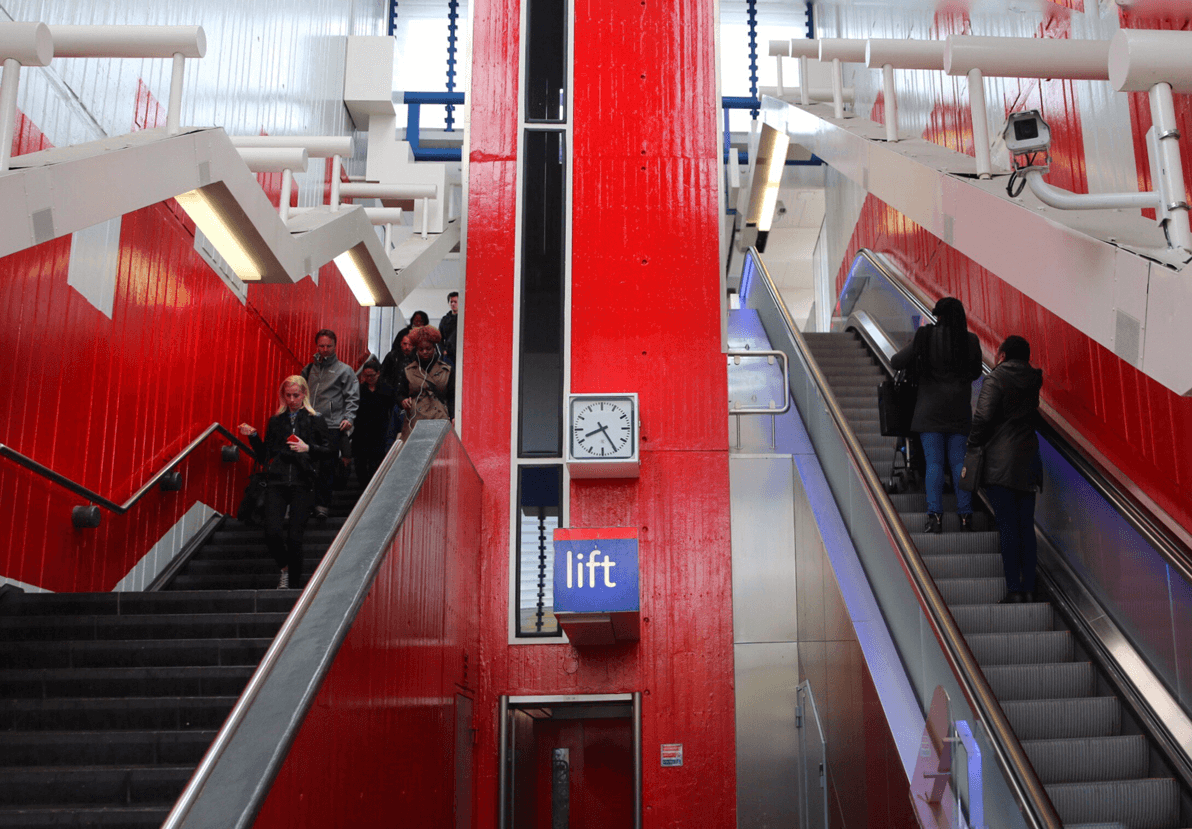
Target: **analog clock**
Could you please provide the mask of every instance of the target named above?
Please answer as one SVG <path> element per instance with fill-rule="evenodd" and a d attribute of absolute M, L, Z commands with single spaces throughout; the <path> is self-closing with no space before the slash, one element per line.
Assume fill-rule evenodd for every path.
<path fill-rule="evenodd" d="M 576 477 L 636 477 L 638 473 L 638 426 L 636 394 L 571 395 L 569 406 L 568 460 L 572 475 Z"/>

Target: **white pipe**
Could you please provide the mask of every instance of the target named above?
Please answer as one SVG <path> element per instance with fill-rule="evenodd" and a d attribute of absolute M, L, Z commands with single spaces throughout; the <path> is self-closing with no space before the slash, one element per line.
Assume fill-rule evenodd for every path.
<path fill-rule="evenodd" d="M 385 229 L 384 234 L 384 248 L 387 255 L 392 249 L 392 233 L 393 223 L 386 223 L 384 226 Z"/>
<path fill-rule="evenodd" d="M 305 172 L 308 167 L 308 155 L 305 150 L 296 148 L 290 149 L 238 148 L 237 152 L 253 173 L 271 173 L 282 172 L 287 170 Z"/>
<path fill-rule="evenodd" d="M 1109 41 L 1038 38 L 987 37 L 950 35 L 947 39 L 944 57 L 944 69 L 947 74 L 955 76 L 967 75 L 974 69 L 979 69 L 984 76 L 999 77 L 1046 78 L 1077 80 L 1107 80 L 1109 76 Z"/>
<path fill-rule="evenodd" d="M 800 55 L 800 101 L 803 106 L 807 106 L 810 104 L 809 87 L 809 57 L 806 55 Z"/>
<path fill-rule="evenodd" d="M 424 240 L 428 238 L 429 208 L 429 199 L 425 198 L 422 201 L 422 229 L 421 236 Z"/>
<path fill-rule="evenodd" d="M 1176 247 L 1192 250 L 1192 231 L 1189 226 L 1189 209 L 1179 148 L 1179 133 L 1172 98 L 1172 89 L 1167 83 L 1157 83 L 1149 91 L 1152 120 L 1160 156 L 1160 169 L 1165 181 L 1156 183 L 1169 214 L 1168 233 L 1171 244 Z"/>
<path fill-rule="evenodd" d="M 402 208 L 373 207 L 363 207 L 364 214 L 373 226 L 386 226 L 401 223 L 404 212 Z M 321 207 L 294 207 L 289 210 L 291 215 L 301 215 L 326 210 Z"/>
<path fill-rule="evenodd" d="M 292 136 L 256 135 L 254 136 L 229 136 L 233 146 L 248 148 L 290 148 L 305 149 L 310 158 L 324 158 L 336 156 L 351 156 L 355 153 L 352 136 Z"/>
<path fill-rule="evenodd" d="M 819 59 L 819 40 L 811 39 L 792 39 L 790 42 L 790 55 L 794 57 Z"/>
<path fill-rule="evenodd" d="M 898 115 L 894 71 L 893 66 L 888 63 L 882 66 L 884 93 L 885 115 L 885 127 L 887 142 L 898 142 Z"/>
<path fill-rule="evenodd" d="M 3 63 L 3 74 L 0 78 L 0 172 L 8 170 L 15 131 L 16 107 L 21 65 L 16 58 L 6 58 Z"/>
<path fill-rule="evenodd" d="M 47 66 L 54 56 L 54 44 L 48 27 L 44 23 L 6 22 L 0 24 L 0 60 L 15 59 L 23 66 Z"/>
<path fill-rule="evenodd" d="M 1068 210 L 1111 209 L 1134 209 L 1157 208 L 1159 201 L 1159 195 L 1153 192 L 1136 193 L 1078 194 L 1052 186 L 1043 180 L 1043 171 L 1039 169 L 1029 169 L 1023 173 L 1032 192 L 1043 203 L 1054 208 Z"/>
<path fill-rule="evenodd" d="M 292 192 L 292 186 L 293 182 L 291 169 L 286 168 L 283 172 L 281 192 L 279 203 L 279 212 L 282 223 L 287 225 L 291 208 L 290 204 Z"/>
<path fill-rule="evenodd" d="M 1156 83 L 1168 83 L 1175 92 L 1187 93 L 1192 91 L 1192 33 L 1184 31 L 1148 30 L 1123 30 L 1114 35 L 1109 50 L 1109 79 L 1117 91 L 1149 91 Z"/>
<path fill-rule="evenodd" d="M 340 203 L 340 173 L 342 161 L 339 154 L 332 155 L 330 198 L 330 205 L 332 210 L 338 210 Z"/>
<path fill-rule="evenodd" d="M 843 88 L 842 67 L 840 58 L 832 59 L 833 102 L 834 106 L 834 117 L 837 119 L 844 119 L 843 96 Z"/>
<path fill-rule="evenodd" d="M 838 60 L 845 62 L 853 62 L 864 63 L 866 59 L 866 40 L 862 39 L 832 38 L 819 40 L 819 52 L 818 56 L 821 61 Z"/>
<path fill-rule="evenodd" d="M 777 92 L 777 97 L 780 99 L 784 96 L 783 83 L 782 62 L 783 58 L 781 55 L 775 57 L 776 62 Z"/>
<path fill-rule="evenodd" d="M 987 118 L 986 103 L 982 74 L 979 69 L 973 69 L 968 72 L 968 85 L 975 150 L 977 172 L 980 179 L 991 179 L 990 137 Z"/>
<path fill-rule="evenodd" d="M 167 113 L 167 135 L 177 135 L 180 130 L 180 114 L 185 62 L 185 56 L 180 53 L 174 53 L 173 58 L 170 92 Z"/>
<path fill-rule="evenodd" d="M 72 58 L 172 58 L 176 52 L 187 58 L 202 58 L 206 50 L 205 33 L 201 26 L 134 26 L 112 25 L 107 26 L 55 25 L 50 29 L 53 40 L 55 57 Z"/>
<path fill-rule="evenodd" d="M 873 38 L 867 40 L 865 62 L 867 67 L 875 69 L 889 65 L 896 69 L 935 70 L 943 70 L 946 40 L 923 40 L 881 39 Z"/>
<path fill-rule="evenodd" d="M 378 183 L 368 182 L 349 182 L 341 184 L 340 189 L 342 198 L 361 198 L 406 199 L 433 198 L 437 196 L 437 185 L 423 184 Z"/>

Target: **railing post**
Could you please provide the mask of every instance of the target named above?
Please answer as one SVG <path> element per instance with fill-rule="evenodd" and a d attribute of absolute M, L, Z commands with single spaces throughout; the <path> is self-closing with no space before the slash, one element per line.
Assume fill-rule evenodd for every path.
<path fill-rule="evenodd" d="M 293 176 L 292 170 L 287 167 L 282 174 L 282 183 L 280 200 L 279 205 L 279 214 L 283 224 L 288 224 L 290 209 L 290 204 L 292 192 Z"/>
<path fill-rule="evenodd" d="M 1164 81 L 1153 85 L 1149 91 L 1150 106 L 1155 133 L 1155 143 L 1158 149 L 1158 167 L 1163 180 L 1154 183 L 1169 215 L 1168 223 L 1169 241 L 1173 246 L 1192 251 L 1192 233 L 1189 226 L 1189 209 L 1179 149 L 1180 135 L 1175 117 L 1171 86 Z"/>
<path fill-rule="evenodd" d="M 0 78 L 0 172 L 6 171 L 9 167 L 15 132 L 16 108 L 21 63 L 15 59 L 9 57 L 3 61 L 3 74 Z"/>
<path fill-rule="evenodd" d="M 185 56 L 180 52 L 174 52 L 173 57 L 170 92 L 168 104 L 166 129 L 167 135 L 177 135 L 180 131 L 180 115 L 185 63 Z"/>
<path fill-rule="evenodd" d="M 843 88 L 842 63 L 839 58 L 833 58 L 832 65 L 833 98 L 834 108 L 834 117 L 837 119 L 844 119 Z"/>
<path fill-rule="evenodd" d="M 806 106 L 810 106 L 809 83 L 809 57 L 806 55 L 800 55 L 800 97 L 801 105 Z"/>
<path fill-rule="evenodd" d="M 332 211 L 338 211 L 340 204 L 340 173 L 342 161 L 340 155 L 337 154 L 332 156 L 331 185 L 330 198 L 331 202 L 330 206 Z"/>

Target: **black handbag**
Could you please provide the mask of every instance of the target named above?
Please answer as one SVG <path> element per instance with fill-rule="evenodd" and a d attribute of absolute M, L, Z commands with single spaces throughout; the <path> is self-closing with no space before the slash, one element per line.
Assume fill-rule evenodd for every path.
<path fill-rule="evenodd" d="M 965 456 L 958 488 L 970 492 L 976 491 L 980 486 L 984 460 L 984 446 L 967 449 Z"/>
<path fill-rule="evenodd" d="M 258 464 L 250 477 L 249 481 L 236 514 L 237 519 L 244 524 L 253 525 L 262 519 L 267 483 L 267 474 L 263 466 Z"/>
<path fill-rule="evenodd" d="M 917 385 L 905 370 L 897 372 L 894 377 L 884 380 L 878 387 L 879 432 L 884 436 L 908 436 L 912 434 L 911 426 L 917 397 Z"/>

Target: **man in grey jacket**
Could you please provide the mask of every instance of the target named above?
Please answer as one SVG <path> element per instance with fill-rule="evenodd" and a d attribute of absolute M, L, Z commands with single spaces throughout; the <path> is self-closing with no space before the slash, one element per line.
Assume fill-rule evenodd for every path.
<path fill-rule="evenodd" d="M 330 329 L 321 329 L 316 334 L 317 352 L 313 361 L 301 371 L 310 388 L 311 404 L 324 419 L 332 438 L 332 455 L 319 463 L 319 474 L 315 485 L 316 503 L 313 516 L 320 521 L 328 518 L 337 467 L 342 452 L 344 464 L 349 463 L 348 437 L 355 418 L 359 400 L 359 381 L 350 367 L 336 357 L 337 336 Z"/>

